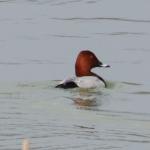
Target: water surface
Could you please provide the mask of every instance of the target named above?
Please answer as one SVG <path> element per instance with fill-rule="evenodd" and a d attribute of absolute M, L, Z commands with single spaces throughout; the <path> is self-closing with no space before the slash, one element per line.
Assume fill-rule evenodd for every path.
<path fill-rule="evenodd" d="M 24 138 L 28 138 L 31 144 L 31 148 L 43 150 L 55 149 L 60 150 L 65 149 L 76 149 L 89 150 L 93 149 L 110 150 L 131 150 L 135 149 L 140 150 L 149 150 L 150 146 L 150 104 L 149 100 L 150 96 L 149 68 L 150 38 L 150 23 L 149 8 L 150 2 L 146 0 L 138 0 L 126 1 L 114 0 L 112 1 L 104 0 L 25 0 L 21 1 L 15 0 L 2 0 L 0 3 L 0 67 L 0 134 L 0 149 L 5 150 L 16 150 L 21 148 L 21 143 Z M 78 53 L 82 49 L 91 49 L 103 62 L 111 65 L 111 69 L 103 69 L 95 68 L 93 71 L 105 78 L 108 83 L 108 88 L 102 88 L 86 90 L 80 89 L 63 90 L 54 88 L 61 79 L 74 75 L 74 62 Z"/>

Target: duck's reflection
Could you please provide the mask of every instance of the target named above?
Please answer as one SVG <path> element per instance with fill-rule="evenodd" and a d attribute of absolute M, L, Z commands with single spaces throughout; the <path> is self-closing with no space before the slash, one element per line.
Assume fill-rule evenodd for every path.
<path fill-rule="evenodd" d="M 83 99 L 79 97 L 75 98 L 77 99 L 74 99 L 74 103 L 76 106 L 83 107 L 88 107 L 97 106 L 96 99 L 97 98 L 87 99 Z"/>
<path fill-rule="evenodd" d="M 94 93 L 96 92 L 90 91 L 87 89 L 79 89 L 78 94 L 76 93 L 72 99 L 74 103 L 74 104 L 77 108 L 84 109 L 96 109 L 97 107 L 97 106 L 101 105 L 101 101 L 99 100 L 97 100 L 97 95 Z"/>

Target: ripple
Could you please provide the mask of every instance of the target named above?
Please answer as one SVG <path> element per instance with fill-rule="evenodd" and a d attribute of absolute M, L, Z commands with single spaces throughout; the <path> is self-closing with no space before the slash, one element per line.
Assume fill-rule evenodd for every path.
<path fill-rule="evenodd" d="M 63 18 L 53 17 L 55 18 L 50 18 L 54 20 L 67 21 L 103 21 L 101 20 L 110 21 L 115 21 L 126 22 L 130 22 L 145 23 L 150 23 L 150 20 L 138 19 L 134 19 L 124 18 L 110 17 L 90 17 L 92 18 L 88 17 L 90 18 L 86 17 L 88 18 L 84 17 L 77 17 L 67 18 Z"/>
<path fill-rule="evenodd" d="M 140 112 L 123 111 L 108 110 L 106 109 L 99 109 L 99 112 L 97 109 L 97 114 L 98 112 L 100 116 L 101 115 L 109 117 L 113 117 L 115 120 L 115 118 L 118 119 L 116 118 L 120 119 L 122 118 L 123 120 L 134 121 L 132 122 L 136 121 L 140 123 L 148 122 L 149 124 L 150 120 L 150 113 Z"/>
<path fill-rule="evenodd" d="M 141 86 L 142 84 L 141 83 L 129 82 L 121 82 L 128 85 Z"/>
<path fill-rule="evenodd" d="M 25 63 L 19 62 L 0 62 L 0 65 L 21 65 Z"/>
<path fill-rule="evenodd" d="M 57 34 L 53 34 L 50 36 L 54 37 L 67 38 L 90 38 L 87 36 L 83 36 L 73 35 L 69 35 Z"/>
<path fill-rule="evenodd" d="M 137 139 L 137 140 L 132 139 L 118 138 L 115 139 L 111 138 L 106 138 L 108 139 L 102 138 L 98 138 L 98 140 L 107 141 L 115 141 L 120 142 L 118 141 L 122 142 L 135 143 L 150 143 L 150 139 L 146 140 L 148 139 L 144 140 Z"/>
<path fill-rule="evenodd" d="M 132 94 L 145 95 L 150 95 L 150 91 L 139 91 L 135 92 L 130 93 Z"/>
<path fill-rule="evenodd" d="M 114 36 L 123 36 L 134 35 L 132 36 L 137 35 L 139 36 L 144 35 L 150 35 L 148 33 L 140 32 L 113 32 L 109 33 L 94 33 L 97 35 L 101 35 Z"/>
<path fill-rule="evenodd" d="M 141 53 L 146 52 L 150 52 L 150 49 L 142 48 L 126 48 L 128 49 L 124 49 L 124 51 L 137 52 L 143 52 Z"/>
<path fill-rule="evenodd" d="M 99 1 L 93 0 L 89 0 L 85 3 L 90 4 L 94 4 L 98 2 Z"/>
<path fill-rule="evenodd" d="M 94 127 L 90 127 L 78 125 L 74 125 L 75 127 L 83 129 L 96 129 Z"/>
<path fill-rule="evenodd" d="M 6 61 L 0 61 L 0 65 L 8 66 L 12 66 L 25 65 L 37 64 L 38 66 L 38 64 L 42 65 L 43 63 L 43 65 L 48 64 L 64 64 L 64 62 L 62 62 L 50 60 L 46 59 L 48 60 L 44 59 L 46 60 L 40 59 L 25 59 L 27 60 L 23 60 L 13 61 L 14 60 L 10 61 L 12 60 L 8 61 L 10 60 Z"/>
<path fill-rule="evenodd" d="M 0 3 L 13 2 L 16 0 L 0 0 Z"/>
<path fill-rule="evenodd" d="M 56 4 L 56 6 L 69 4 L 81 2 L 83 0 L 69 0 L 71 1 L 58 2 L 56 2 L 50 5 L 55 6 Z"/>

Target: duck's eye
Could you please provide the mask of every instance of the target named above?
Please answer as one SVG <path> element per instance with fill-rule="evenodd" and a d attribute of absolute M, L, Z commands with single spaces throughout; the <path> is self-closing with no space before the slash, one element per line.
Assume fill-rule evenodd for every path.
<path fill-rule="evenodd" d="M 90 55 L 90 59 L 93 59 L 93 55 Z"/>

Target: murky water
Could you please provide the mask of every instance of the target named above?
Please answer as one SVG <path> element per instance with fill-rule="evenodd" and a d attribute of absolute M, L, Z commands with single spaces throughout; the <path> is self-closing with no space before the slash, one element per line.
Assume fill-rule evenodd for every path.
<path fill-rule="evenodd" d="M 149 55 L 150 57 L 150 2 L 146 0 L 135 0 L 129 1 L 111 0 L 36 0 L 1 0 L 0 3 L 0 100 L 0 150 L 17 150 L 21 149 L 21 143 L 24 138 L 30 139 L 31 149 L 47 150 L 54 149 L 60 150 L 65 149 L 100 150 L 131 150 L 135 149 L 140 150 L 150 150 L 150 82 L 149 78 L 150 74 L 149 66 L 150 62 Z M 60 79 L 74 75 L 74 62 L 78 53 L 82 49 L 89 49 L 95 52 L 102 61 L 111 65 L 111 69 L 101 69 L 97 68 L 92 70 L 106 79 L 109 85 L 107 89 L 102 88 L 89 90 L 77 89 L 66 90 L 54 88 Z"/>

